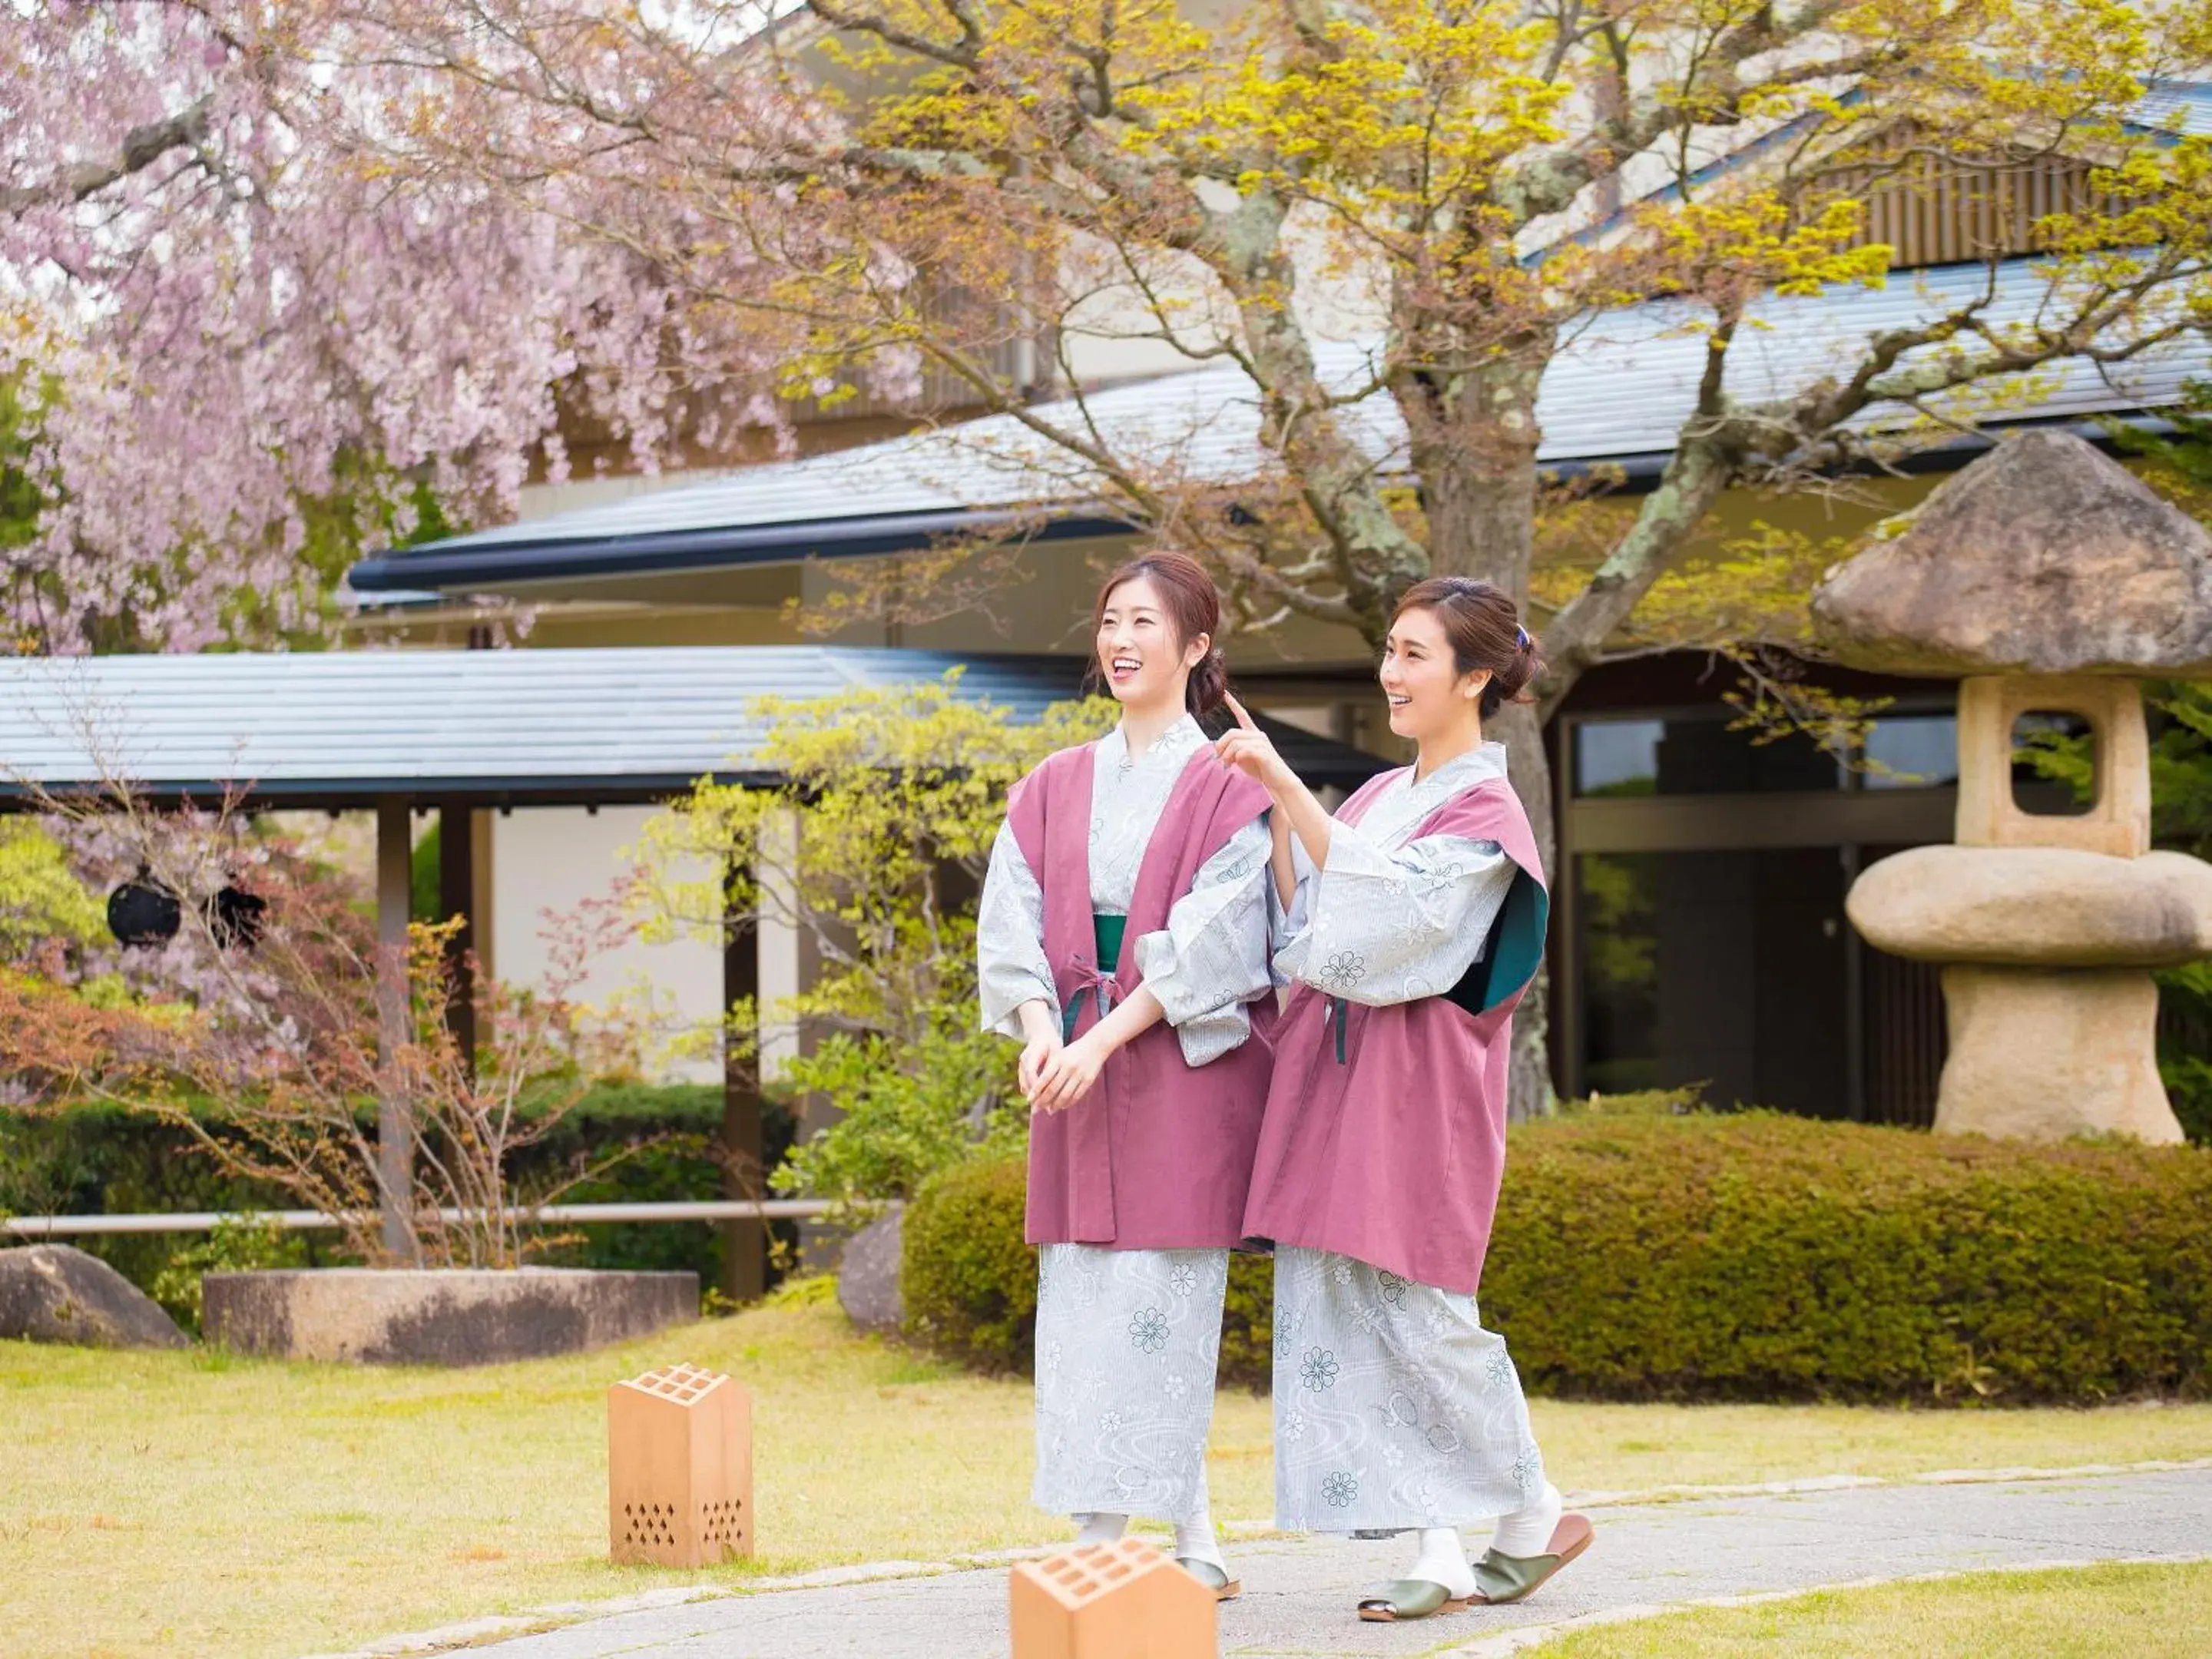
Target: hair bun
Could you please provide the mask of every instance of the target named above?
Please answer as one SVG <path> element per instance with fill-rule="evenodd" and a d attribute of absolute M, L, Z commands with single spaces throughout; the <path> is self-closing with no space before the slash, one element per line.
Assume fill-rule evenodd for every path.
<path fill-rule="evenodd" d="M 1415 583 L 1401 597 L 1394 617 L 1416 608 L 1432 612 L 1439 619 L 1450 642 L 1455 669 L 1462 674 L 1486 671 L 1489 678 L 1480 696 L 1479 712 L 1486 720 L 1505 703 L 1516 701 L 1542 669 L 1540 647 L 1521 620 L 1511 598 L 1495 585 L 1481 579 L 1459 575 L 1438 575 Z"/>

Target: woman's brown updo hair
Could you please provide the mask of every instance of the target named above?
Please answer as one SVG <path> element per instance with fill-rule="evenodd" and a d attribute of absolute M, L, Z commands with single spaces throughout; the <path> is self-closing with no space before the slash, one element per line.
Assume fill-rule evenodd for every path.
<path fill-rule="evenodd" d="M 1540 654 L 1531 634 L 1522 626 L 1514 603 L 1501 588 L 1477 578 L 1437 575 L 1416 583 L 1401 597 L 1393 620 L 1410 611 L 1421 610 L 1434 613 L 1449 641 L 1459 675 L 1487 669 L 1492 676 L 1480 696 L 1479 714 L 1486 720 L 1505 702 L 1516 700 L 1541 668 Z"/>
<path fill-rule="evenodd" d="M 1150 579 L 1158 592 L 1179 651 L 1199 634 L 1218 641 L 1221 599 L 1212 578 L 1196 559 L 1177 551 L 1157 551 L 1130 560 L 1112 572 L 1098 592 L 1092 619 L 1092 657 L 1086 684 L 1094 690 L 1102 675 L 1095 641 L 1113 592 L 1121 586 L 1137 578 Z M 1194 716 L 1202 717 L 1222 705 L 1228 686 L 1223 648 L 1216 642 L 1190 672 L 1186 690 L 1186 708 Z"/>

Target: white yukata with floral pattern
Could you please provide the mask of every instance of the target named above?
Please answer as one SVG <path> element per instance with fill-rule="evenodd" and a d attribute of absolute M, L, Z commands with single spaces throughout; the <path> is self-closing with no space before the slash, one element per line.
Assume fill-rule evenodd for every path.
<path fill-rule="evenodd" d="M 1287 1530 L 1378 1533 L 1474 1523 L 1520 1509 L 1541 1494 L 1545 1476 L 1517 1374 L 1502 1338 L 1482 1328 L 1474 1297 L 1416 1282 L 1336 1253 L 1282 1245 L 1276 1249 L 1274 1330 L 1277 1525 Z M 1447 835 L 1411 840 L 1417 826 L 1459 791 L 1504 774 L 1504 746 L 1487 744 L 1446 763 L 1417 783 L 1409 771 L 1383 787 L 1356 826 L 1334 822 L 1326 869 L 1318 872 L 1294 839 L 1298 888 L 1277 927 L 1288 936 L 1275 956 L 1276 973 L 1352 1002 L 1382 1006 L 1449 990 L 1478 959 L 1510 888 L 1516 868 L 1495 842 Z"/>
<path fill-rule="evenodd" d="M 1204 1455 L 1212 1407 L 1228 1253 L 1225 1249 L 1124 1250 L 1055 1243 L 1041 1247 L 1036 1324 L 1036 1504 L 1050 1512 L 1075 1515 L 1100 1511 L 1185 1521 L 1205 1509 Z M 1273 992 L 1268 955 L 1268 833 L 1264 817 L 1245 826 L 1199 869 L 1191 890 L 1172 905 L 1165 927 L 1132 942 L 1139 977 L 1160 1002 L 1188 1062 L 1198 1066 L 1232 1050 L 1249 1036 L 1249 1003 Z M 1127 915 L 1142 862 L 1176 781 L 1207 738 L 1188 714 L 1141 753 L 1133 755 L 1119 726 L 1094 748 L 1090 856 L 1091 898 L 1095 913 Z M 994 844 L 978 915 L 979 981 L 983 1026 L 1019 1038 L 1021 1004 L 1042 1000 L 1056 1025 L 1062 1014 L 1043 945 L 1043 890 L 1007 825 Z"/>

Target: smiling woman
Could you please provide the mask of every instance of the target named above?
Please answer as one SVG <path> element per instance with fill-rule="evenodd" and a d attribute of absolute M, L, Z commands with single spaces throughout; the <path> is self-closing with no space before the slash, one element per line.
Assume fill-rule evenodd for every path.
<path fill-rule="evenodd" d="M 1109 576 L 1094 606 L 1095 667 L 1121 706 L 1121 720 L 1103 739 L 1054 753 L 1013 788 L 979 910 L 979 976 L 983 1024 L 1023 1040 L 1019 1083 L 1033 1109 L 1025 1237 L 1038 1251 L 1036 1504 L 1080 1521 L 1085 1543 L 1115 1540 L 1133 1513 L 1172 1521 L 1178 1560 L 1224 1600 L 1237 1594 L 1211 1523 L 1204 1459 L 1231 1249 L 1243 1238 L 1242 1212 L 1271 1063 L 1266 793 L 1215 759 L 1195 719 L 1223 697 L 1218 591 L 1188 556 L 1161 551 L 1130 562 Z"/>

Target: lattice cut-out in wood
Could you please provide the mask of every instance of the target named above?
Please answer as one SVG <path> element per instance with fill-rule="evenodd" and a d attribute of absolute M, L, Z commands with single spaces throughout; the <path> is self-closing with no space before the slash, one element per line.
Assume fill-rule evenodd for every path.
<path fill-rule="evenodd" d="M 615 1561 L 694 1567 L 753 1553 L 753 1533 L 750 1399 L 744 1389 L 726 1376 L 679 1363 L 614 1384 L 608 1401 L 610 1553 Z"/>
<path fill-rule="evenodd" d="M 1217 1606 L 1214 1593 L 1175 1564 L 1167 1553 L 1143 1540 L 1125 1539 L 1112 1544 L 1085 1546 L 1013 1568 L 1010 1588 L 1013 1659 L 1212 1659 L 1217 1651 Z"/>

